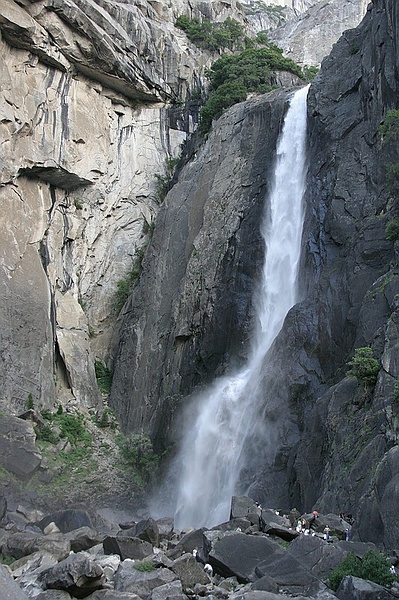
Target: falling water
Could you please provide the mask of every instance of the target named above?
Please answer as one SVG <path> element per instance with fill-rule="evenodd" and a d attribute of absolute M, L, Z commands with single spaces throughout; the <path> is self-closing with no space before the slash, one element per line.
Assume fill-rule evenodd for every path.
<path fill-rule="evenodd" d="M 299 261 L 303 220 L 302 200 L 305 182 L 306 99 L 308 86 L 296 92 L 292 97 L 278 144 L 273 186 L 267 205 L 268 217 L 264 221 L 261 232 L 265 242 L 265 257 L 261 281 L 255 299 L 258 321 L 249 358 L 246 365 L 235 374 L 218 378 L 198 399 L 199 413 L 194 424 L 187 432 L 178 458 L 179 474 L 175 521 L 178 528 L 188 527 L 213 526 L 229 518 L 231 496 L 235 494 L 239 475 L 242 468 L 242 449 L 250 431 L 257 408 L 257 395 L 265 356 L 281 328 L 288 311 L 296 303 L 298 265 Z"/>

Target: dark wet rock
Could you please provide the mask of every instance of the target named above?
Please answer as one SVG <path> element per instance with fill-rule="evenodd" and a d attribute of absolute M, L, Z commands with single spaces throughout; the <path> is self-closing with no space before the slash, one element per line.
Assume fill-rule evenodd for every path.
<path fill-rule="evenodd" d="M 167 552 L 167 556 L 172 559 L 177 557 L 186 552 L 191 552 L 195 549 L 200 549 L 203 545 L 203 533 L 208 530 L 205 528 L 201 528 L 196 530 L 191 531 L 183 535 L 181 539 L 174 548 Z"/>
<path fill-rule="evenodd" d="M 96 530 L 86 526 L 73 530 L 65 534 L 65 538 L 70 542 L 72 552 L 77 552 L 87 550 L 92 547 L 102 542 L 104 538 L 104 535 L 99 534 Z"/>
<path fill-rule="evenodd" d="M 150 543 L 135 537 L 128 536 L 124 530 L 115 536 L 107 536 L 103 541 L 104 554 L 118 554 L 122 560 L 129 559 L 134 559 L 141 560 L 151 555 L 153 551 L 153 547 Z"/>
<path fill-rule="evenodd" d="M 40 521 L 37 524 L 43 531 L 49 523 L 54 522 L 62 533 L 67 533 L 78 529 L 82 527 L 86 527 L 93 528 L 93 523 L 89 514 L 86 510 L 78 509 L 64 509 L 66 510 L 61 510 L 46 516 Z"/>
<path fill-rule="evenodd" d="M 159 529 L 157 523 L 154 519 L 150 518 L 149 519 L 143 520 L 136 523 L 131 527 L 127 529 L 124 528 L 118 535 L 121 536 L 135 537 L 145 541 L 155 546 L 159 546 Z"/>

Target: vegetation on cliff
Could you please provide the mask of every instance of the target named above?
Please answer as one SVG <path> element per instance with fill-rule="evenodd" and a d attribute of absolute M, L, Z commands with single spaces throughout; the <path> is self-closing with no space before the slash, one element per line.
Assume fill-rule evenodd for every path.
<path fill-rule="evenodd" d="M 382 586 L 389 586 L 394 582 L 395 578 L 390 572 L 388 562 L 385 555 L 375 550 L 370 549 L 364 556 L 362 560 L 353 553 L 349 553 L 341 564 L 329 574 L 329 586 L 336 592 L 343 578 L 348 575 L 371 581 Z"/>
<path fill-rule="evenodd" d="M 272 71 L 288 71 L 304 81 L 305 76 L 300 66 L 289 58 L 284 57 L 282 49 L 272 44 L 266 46 L 261 48 L 249 48 L 236 55 L 225 55 L 215 61 L 207 72 L 211 87 L 211 94 L 201 111 L 200 131 L 205 134 L 209 131 L 213 119 L 219 117 L 225 109 L 238 102 L 244 101 L 250 92 L 265 93 L 277 86 L 273 82 Z"/>
<path fill-rule="evenodd" d="M 176 20 L 175 25 L 184 31 L 189 39 L 196 45 L 201 48 L 216 51 L 222 49 L 239 50 L 244 47 L 246 38 L 242 25 L 236 20 L 230 17 L 221 22 L 212 22 L 207 19 L 201 20 L 197 18 L 191 19 L 184 15 L 180 15 Z"/>

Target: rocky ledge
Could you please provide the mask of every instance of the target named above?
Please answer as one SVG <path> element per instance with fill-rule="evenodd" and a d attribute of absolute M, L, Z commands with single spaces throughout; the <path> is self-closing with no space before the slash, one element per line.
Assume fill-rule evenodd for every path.
<path fill-rule="evenodd" d="M 343 516 L 315 514 L 300 515 L 294 508 L 288 516 L 271 509 L 263 509 L 249 497 L 232 497 L 230 520 L 211 529 L 177 531 L 171 518 L 133 520 L 118 524 L 85 507 L 63 509 L 47 515 L 35 510 L 28 510 L 20 506 L 12 511 L 3 497 L 0 503 L 0 531 L 2 560 L 10 565 L 0 567 L 0 589 L 4 591 L 7 599 L 66 600 L 84 598 L 96 600 L 197 600 L 203 596 L 223 600 L 276 600 L 286 597 L 351 600 L 365 600 L 369 598 L 387 600 L 399 597 L 399 585 L 395 582 L 388 588 L 351 576 L 346 576 L 335 593 L 328 587 L 329 575 L 350 552 L 361 560 L 374 544 L 348 540 L 349 523 Z M 393 570 L 398 558 L 394 555 L 390 559 Z"/>

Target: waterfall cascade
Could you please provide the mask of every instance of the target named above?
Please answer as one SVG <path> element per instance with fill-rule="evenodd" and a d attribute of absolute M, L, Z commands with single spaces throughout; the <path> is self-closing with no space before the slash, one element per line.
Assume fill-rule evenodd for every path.
<path fill-rule="evenodd" d="M 253 425 L 258 406 L 264 399 L 259 385 L 266 355 L 282 326 L 287 313 L 297 300 L 297 275 L 300 256 L 303 216 L 302 198 L 304 193 L 306 169 L 305 151 L 306 131 L 306 101 L 308 86 L 298 91 L 292 96 L 278 144 L 273 186 L 270 195 L 265 203 L 265 213 L 262 225 L 262 234 L 265 244 L 265 257 L 262 276 L 254 299 L 258 321 L 249 357 L 245 366 L 234 374 L 220 377 L 197 398 L 198 413 L 183 442 L 177 461 L 179 474 L 178 478 L 175 523 L 178 528 L 189 527 L 213 526 L 229 518 L 231 496 L 235 494 L 240 473 L 243 467 L 243 447 Z"/>

